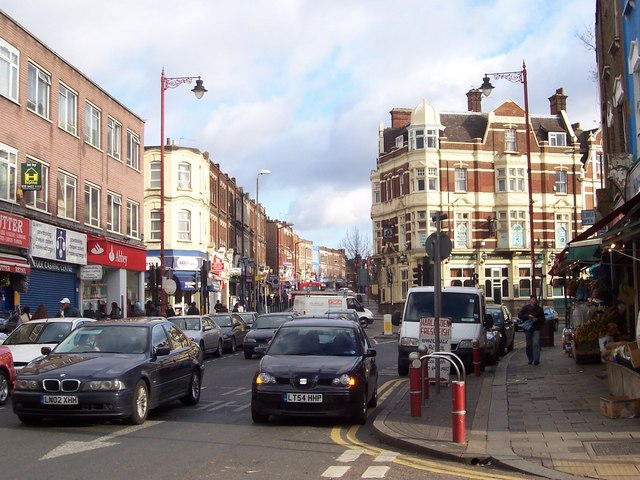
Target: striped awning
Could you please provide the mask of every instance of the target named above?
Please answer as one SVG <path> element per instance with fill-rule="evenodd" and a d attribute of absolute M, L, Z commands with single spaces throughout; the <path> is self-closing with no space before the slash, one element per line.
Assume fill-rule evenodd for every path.
<path fill-rule="evenodd" d="M 30 267 L 26 258 L 15 255 L 9 254 L 0 254 L 0 271 L 25 274 L 30 274 Z"/>

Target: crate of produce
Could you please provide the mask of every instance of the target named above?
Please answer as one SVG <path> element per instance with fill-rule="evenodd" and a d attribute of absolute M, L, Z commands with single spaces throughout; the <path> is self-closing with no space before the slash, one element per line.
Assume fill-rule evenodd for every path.
<path fill-rule="evenodd" d="M 627 396 L 616 396 L 610 395 L 608 396 L 600 397 L 600 409 L 603 416 L 614 419 L 619 418 L 632 418 L 639 414 L 640 414 L 640 399 Z"/>
<path fill-rule="evenodd" d="M 580 364 L 601 363 L 601 351 L 597 340 L 585 342 L 576 342 L 574 338 L 572 342 L 572 347 L 573 357 L 576 363 Z"/>

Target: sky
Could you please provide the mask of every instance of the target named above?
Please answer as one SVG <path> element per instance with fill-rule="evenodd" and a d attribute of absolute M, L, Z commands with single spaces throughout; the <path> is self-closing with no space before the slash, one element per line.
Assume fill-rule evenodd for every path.
<path fill-rule="evenodd" d="M 599 126 L 598 92 L 594 76 L 596 56 L 577 36 L 593 29 L 596 0 L 185 0 L 0 0 L 0 9 L 145 121 L 144 143 L 148 146 L 160 144 L 160 78 L 163 67 L 168 77 L 200 76 L 208 92 L 198 101 L 190 91 L 192 84 L 165 91 L 165 134 L 179 145 L 204 151 L 255 200 L 257 173 L 266 168 L 272 174 L 259 176 L 259 200 L 270 218 L 289 222 L 300 237 L 326 247 L 337 248 L 356 230 L 371 242 L 371 171 L 376 169 L 379 125 L 390 126 L 390 110 L 397 107 L 414 108 L 425 99 L 442 112 L 466 112 L 468 90 L 480 86 L 485 72 L 519 71 L 526 61 L 531 114 L 549 114 L 549 97 L 561 86 L 568 97 L 567 110 L 570 121 L 587 129 Z M 484 113 L 510 98 L 523 106 L 523 85 L 497 79 L 493 95 L 482 100 Z"/>

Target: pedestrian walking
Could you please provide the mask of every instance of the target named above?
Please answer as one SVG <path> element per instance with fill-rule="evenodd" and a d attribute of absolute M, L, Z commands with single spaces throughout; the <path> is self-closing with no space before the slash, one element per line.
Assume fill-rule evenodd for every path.
<path fill-rule="evenodd" d="M 187 311 L 187 315 L 199 315 L 200 313 L 195 301 L 191 302 L 189 307 Z"/>
<path fill-rule="evenodd" d="M 21 311 L 22 311 L 21 315 L 19 317 L 17 326 L 18 326 L 31 320 L 30 307 L 28 306 L 24 306 Z"/>
<path fill-rule="evenodd" d="M 44 304 L 40 304 L 31 318 L 32 320 L 39 319 L 47 319 L 49 318 L 48 313 Z"/>
<path fill-rule="evenodd" d="M 122 311 L 120 307 L 118 306 L 117 302 L 112 302 L 111 307 L 111 311 L 109 315 L 110 319 L 118 319 L 122 318 Z"/>
<path fill-rule="evenodd" d="M 540 362 L 540 329 L 544 326 L 545 320 L 544 312 L 542 308 L 539 304 L 536 296 L 530 296 L 530 303 L 523 306 L 518 315 L 518 318 L 524 321 L 531 320 L 531 328 L 525 329 L 526 353 L 529 365 L 533 364 L 537 366 Z"/>

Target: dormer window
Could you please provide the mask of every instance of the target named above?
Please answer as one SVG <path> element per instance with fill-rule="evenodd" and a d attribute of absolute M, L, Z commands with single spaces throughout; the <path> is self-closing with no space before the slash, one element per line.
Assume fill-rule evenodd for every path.
<path fill-rule="evenodd" d="M 549 132 L 548 136 L 549 146 L 556 146 L 563 147 L 567 146 L 566 136 L 566 132 Z"/>
<path fill-rule="evenodd" d="M 432 149 L 438 149 L 438 131 L 435 129 L 429 129 L 419 128 L 421 129 L 410 130 L 410 141 L 412 150 L 425 149 L 423 148 Z"/>
<path fill-rule="evenodd" d="M 398 149 L 403 147 L 404 143 L 403 136 L 401 135 L 399 136 L 397 136 L 395 140 L 395 147 L 398 148 Z"/>

